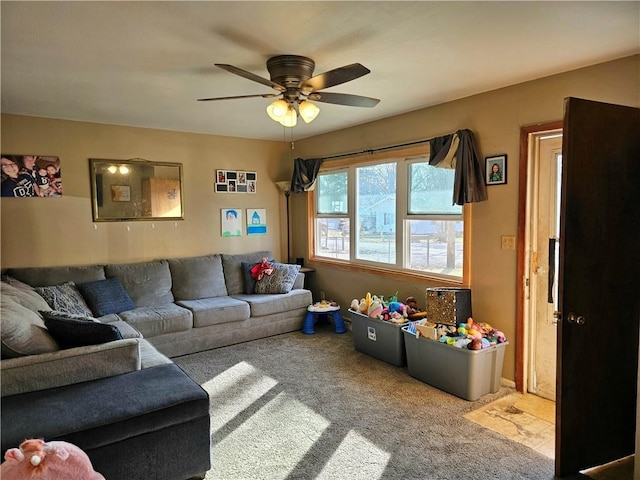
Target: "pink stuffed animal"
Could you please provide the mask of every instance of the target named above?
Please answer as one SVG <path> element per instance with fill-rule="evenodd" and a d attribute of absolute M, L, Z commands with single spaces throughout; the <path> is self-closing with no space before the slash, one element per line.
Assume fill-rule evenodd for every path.
<path fill-rule="evenodd" d="M 78 447 L 68 442 L 57 441 L 45 442 L 41 439 L 30 439 L 22 442 L 19 448 L 10 448 L 5 454 L 5 461 L 0 466 L 0 478 L 8 480 L 106 480 L 103 476 L 95 471 L 87 454 Z"/>

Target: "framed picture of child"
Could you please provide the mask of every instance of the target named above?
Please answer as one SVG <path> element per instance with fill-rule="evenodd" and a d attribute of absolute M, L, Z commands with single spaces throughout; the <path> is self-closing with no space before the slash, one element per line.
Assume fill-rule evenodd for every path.
<path fill-rule="evenodd" d="M 500 155 L 491 156 L 485 158 L 485 181 L 486 185 L 492 185 L 507 184 L 507 154 L 502 154 Z"/>
<path fill-rule="evenodd" d="M 62 197 L 62 183 L 59 157 L 51 156 L 8 154 L 2 153 L 1 158 L 1 197 Z"/>

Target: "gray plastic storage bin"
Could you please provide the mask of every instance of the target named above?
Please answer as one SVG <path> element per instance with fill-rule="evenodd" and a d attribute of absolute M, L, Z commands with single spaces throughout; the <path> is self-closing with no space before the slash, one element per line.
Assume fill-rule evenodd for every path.
<path fill-rule="evenodd" d="M 395 366 L 404 366 L 407 364 L 402 326 L 374 318 L 369 317 L 353 310 L 349 308 L 352 324 L 352 330 L 355 349 L 361 352 Z"/>
<path fill-rule="evenodd" d="M 481 350 L 470 350 L 466 348 L 459 348 L 424 338 L 418 338 L 403 327 L 407 360 L 407 368 L 409 375 L 430 385 L 467 400 L 474 401 L 488 393 L 495 393 L 499 391 L 501 384 L 501 377 L 505 348 L 508 342 L 500 344 Z"/>

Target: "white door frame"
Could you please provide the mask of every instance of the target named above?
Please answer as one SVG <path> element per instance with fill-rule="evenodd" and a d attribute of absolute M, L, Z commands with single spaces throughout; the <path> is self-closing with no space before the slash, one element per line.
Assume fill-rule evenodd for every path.
<path fill-rule="evenodd" d="M 524 393 L 528 386 L 529 337 L 526 317 L 525 299 L 529 294 L 529 279 L 527 266 L 530 262 L 528 245 L 526 240 L 529 236 L 527 220 L 527 213 L 530 209 L 529 186 L 529 179 L 532 175 L 531 168 L 532 163 L 531 134 L 561 130 L 563 126 L 562 120 L 548 123 L 521 127 L 520 134 L 518 213 L 517 248 L 516 301 L 516 336 L 515 340 L 516 356 L 515 381 L 517 390 Z"/>
<path fill-rule="evenodd" d="M 558 152 L 561 156 L 562 130 L 529 133 L 529 150 L 526 222 L 525 251 L 525 276 L 528 288 L 524 296 L 524 321 L 527 341 L 526 374 L 526 391 L 555 401 L 556 357 L 556 346 L 557 338 L 556 325 L 553 319 L 554 305 L 547 303 L 548 277 L 550 270 L 547 238 L 559 236 L 559 211 L 558 182 L 560 178 L 556 163 Z"/>

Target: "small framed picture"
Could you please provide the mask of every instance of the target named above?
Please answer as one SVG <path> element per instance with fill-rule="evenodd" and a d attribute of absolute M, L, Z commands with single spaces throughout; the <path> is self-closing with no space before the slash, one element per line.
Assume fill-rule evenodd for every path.
<path fill-rule="evenodd" d="M 111 185 L 111 200 L 114 202 L 127 202 L 131 201 L 131 197 L 130 186 L 122 185 Z"/>
<path fill-rule="evenodd" d="M 492 185 L 507 184 L 507 154 L 502 154 L 500 155 L 491 156 L 485 158 L 485 181 L 486 185 Z"/>

